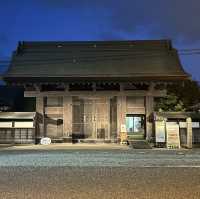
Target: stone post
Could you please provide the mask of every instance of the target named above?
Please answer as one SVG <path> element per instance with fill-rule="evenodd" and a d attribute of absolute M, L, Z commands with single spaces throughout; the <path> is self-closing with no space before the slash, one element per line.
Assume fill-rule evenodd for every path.
<path fill-rule="evenodd" d="M 189 116 L 186 120 L 187 126 L 187 148 L 190 148 L 191 150 L 192 146 L 192 120 Z"/>

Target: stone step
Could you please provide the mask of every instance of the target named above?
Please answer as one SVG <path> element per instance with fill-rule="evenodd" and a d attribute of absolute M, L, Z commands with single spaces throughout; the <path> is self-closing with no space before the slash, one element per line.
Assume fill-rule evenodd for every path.
<path fill-rule="evenodd" d="M 64 142 L 63 138 L 53 138 L 52 140 L 51 138 L 51 143 L 63 143 Z"/>
<path fill-rule="evenodd" d="M 152 145 L 151 147 L 150 143 L 147 142 L 149 141 L 143 140 L 133 140 L 129 141 L 130 148 L 131 147 L 135 149 L 152 149 Z"/>
<path fill-rule="evenodd" d="M 111 143 L 112 141 L 111 140 L 101 139 L 78 139 L 77 142 L 80 143 Z"/>

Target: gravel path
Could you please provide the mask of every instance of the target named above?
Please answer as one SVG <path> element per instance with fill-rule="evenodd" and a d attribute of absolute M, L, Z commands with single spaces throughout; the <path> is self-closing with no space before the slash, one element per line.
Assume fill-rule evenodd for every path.
<path fill-rule="evenodd" d="M 27 167 L 38 167 L 42 166 L 47 167 L 57 167 L 61 166 L 78 167 L 200 167 L 200 150 L 194 151 L 178 151 L 140 150 L 16 150 L 11 150 L 7 151 L 0 151 L 0 167 L 14 167 L 18 166 Z"/>
<path fill-rule="evenodd" d="M 2 150 L 0 153 L 0 199 L 80 199 L 142 199 L 200 199 L 200 167 L 200 150 L 195 150 L 191 151 L 187 150 L 176 151 L 160 150 Z"/>
<path fill-rule="evenodd" d="M 66 199 L 113 199 L 169 199 L 200 199 L 200 174 L 199 169 L 191 168 L 190 169 L 184 168 L 123 168 L 97 167 L 99 168 L 91 167 L 78 168 L 66 167 L 56 167 L 52 168 L 40 167 L 36 168 L 28 167 L 10 167 L 5 168 L 1 168 L 0 173 L 0 198 L 5 199 Z"/>

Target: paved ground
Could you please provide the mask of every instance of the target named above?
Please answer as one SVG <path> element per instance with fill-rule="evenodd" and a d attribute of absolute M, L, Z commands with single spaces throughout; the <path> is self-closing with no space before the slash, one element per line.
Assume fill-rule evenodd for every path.
<path fill-rule="evenodd" d="M 22 147 L 4 148 L 0 149 L 0 198 L 5 199 L 30 199 L 35 198 L 40 199 L 55 199 L 53 198 L 66 199 L 77 198 L 84 199 L 97 198 L 108 199 L 112 198 L 117 199 L 141 198 L 164 199 L 182 198 L 193 199 L 200 199 L 200 150 L 134 150 L 127 148 L 113 146 L 109 148 L 106 144 L 103 148 L 94 146 L 88 147 L 77 145 L 72 147 L 68 146 L 64 146 L 56 147 L 55 145 L 47 148 L 41 147 Z"/>

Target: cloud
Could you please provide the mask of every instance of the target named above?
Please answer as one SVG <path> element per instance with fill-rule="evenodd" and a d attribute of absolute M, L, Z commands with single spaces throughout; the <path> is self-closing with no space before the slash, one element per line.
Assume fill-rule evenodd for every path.
<path fill-rule="evenodd" d="M 198 23 L 198 20 L 200 16 L 200 1 L 194 0 L 167 0 L 156 0 L 152 1 L 142 0 L 130 1 L 126 0 L 121 3 L 116 3 L 114 8 L 111 10 L 113 11 L 111 19 L 112 29 L 118 32 L 122 31 L 128 33 L 136 33 L 137 27 L 141 26 L 146 27 L 151 35 L 159 37 L 165 37 L 175 39 L 181 38 L 186 41 L 190 42 L 194 42 L 200 39 L 200 27 Z"/>
<path fill-rule="evenodd" d="M 152 0 L 154 1 L 146 0 L 100 0 L 78 0 L 74 1 L 68 0 L 43 0 L 43 5 L 49 8 L 56 9 L 65 8 L 66 10 L 70 9 L 74 9 L 74 11 L 82 9 L 87 11 L 85 13 L 91 12 L 95 18 L 96 12 L 106 16 L 107 30 L 102 31 L 98 36 L 103 38 L 101 39 L 114 37 L 113 39 L 117 38 L 121 38 L 122 32 L 125 35 L 129 34 L 130 36 L 134 37 L 134 34 L 138 34 L 138 27 L 143 27 L 147 29 L 149 33 L 152 37 L 165 38 L 171 38 L 174 40 L 182 39 L 185 42 L 194 42 L 200 40 L 200 27 L 198 23 L 198 20 L 200 16 L 200 0 Z M 97 22 L 101 19 L 97 15 Z"/>

